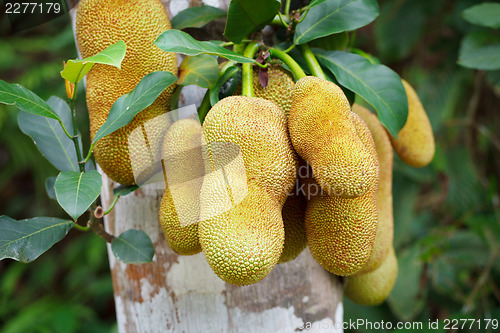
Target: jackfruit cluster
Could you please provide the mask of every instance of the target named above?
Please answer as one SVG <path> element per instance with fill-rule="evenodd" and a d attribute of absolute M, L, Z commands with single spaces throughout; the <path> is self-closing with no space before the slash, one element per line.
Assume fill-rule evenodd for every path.
<path fill-rule="evenodd" d="M 397 278 L 398 266 L 393 241 L 392 182 L 393 150 L 409 165 L 421 167 L 430 163 L 435 152 L 434 139 L 429 120 L 415 90 L 403 79 L 409 107 L 408 120 L 396 139 L 389 134 L 373 113 L 357 104 L 351 106 L 341 88 L 332 82 L 310 76 L 304 77 L 295 83 L 291 74 L 277 63 L 268 67 L 269 82 L 265 88 L 260 83 L 258 71 L 254 70 L 254 97 L 232 96 L 222 99 L 211 108 L 202 125 L 195 119 L 181 119 L 150 132 L 151 148 L 162 156 L 165 187 L 159 211 L 159 221 L 169 247 L 178 254 L 191 255 L 202 252 L 216 275 L 226 282 L 235 285 L 248 285 L 260 281 L 278 264 L 293 260 L 308 246 L 313 257 L 320 265 L 333 274 L 345 277 L 345 294 L 355 302 L 367 305 L 379 304 L 389 295 Z M 127 53 L 120 69 L 96 64 L 88 74 L 87 97 L 92 138 L 105 121 L 111 107 L 117 98 L 132 90 L 144 75 L 157 70 L 177 71 L 175 54 L 163 52 L 152 43 L 160 33 L 171 27 L 161 0 L 84 0 L 79 3 L 76 21 L 76 34 L 78 45 L 83 57 L 94 55 L 119 39 L 127 44 Z M 150 120 L 169 111 L 171 86 L 148 108 L 138 114 L 130 124 L 99 141 L 94 150 L 97 162 L 114 181 L 128 185 L 135 182 L 131 167 L 128 140 L 130 133 Z M 309 176 L 297 175 L 298 165 L 312 172 Z"/>

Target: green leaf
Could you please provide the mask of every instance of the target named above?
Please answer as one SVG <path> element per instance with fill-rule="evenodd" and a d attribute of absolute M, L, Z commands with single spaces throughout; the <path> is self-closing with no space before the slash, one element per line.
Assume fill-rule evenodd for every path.
<path fill-rule="evenodd" d="M 328 0 L 311 0 L 308 6 L 310 8 L 318 5 Z"/>
<path fill-rule="evenodd" d="M 458 64 L 464 67 L 485 70 L 495 70 L 500 69 L 500 38 L 499 38 L 488 32 L 480 31 L 468 34 L 462 39 L 459 54 Z"/>
<path fill-rule="evenodd" d="M 30 262 L 36 259 L 64 237 L 74 225 L 72 221 L 49 217 L 38 217 L 17 221 L 5 215 L 0 217 L 0 260 L 8 258 L 23 262 Z"/>
<path fill-rule="evenodd" d="M 216 84 L 210 91 L 210 102 L 212 106 L 216 104 L 219 100 L 223 98 L 233 94 L 239 84 L 241 80 L 241 69 L 237 66 L 230 66 L 218 80 Z"/>
<path fill-rule="evenodd" d="M 141 111 L 150 106 L 165 89 L 178 80 L 172 73 L 164 71 L 158 71 L 150 73 L 143 77 L 134 89 L 130 92 L 118 98 L 112 106 L 106 121 L 100 128 L 94 137 L 93 144 L 99 140 L 126 125 Z"/>
<path fill-rule="evenodd" d="M 193 57 L 188 56 L 184 59 L 179 68 L 179 78 L 178 85 L 197 85 L 203 88 L 212 88 L 218 80 L 218 63 L 216 58 L 210 55 L 205 54 L 201 54 Z"/>
<path fill-rule="evenodd" d="M 171 20 L 172 27 L 175 29 L 196 28 L 200 28 L 213 20 L 227 16 L 224 10 L 215 7 L 204 5 L 206 6 L 195 7 L 191 7 L 181 11 Z"/>
<path fill-rule="evenodd" d="M 52 176 L 47 178 L 46 177 L 45 186 L 45 187 L 48 197 L 55 200 L 56 198 L 54 185 L 57 177 Z"/>
<path fill-rule="evenodd" d="M 167 52 L 175 52 L 191 56 L 195 56 L 201 54 L 209 54 L 243 63 L 252 63 L 256 60 L 241 55 L 209 41 L 198 41 L 183 31 L 173 29 L 169 29 L 162 33 L 157 39 L 155 43 L 159 48 Z"/>
<path fill-rule="evenodd" d="M 465 20 L 473 24 L 496 29 L 500 28 L 500 3 L 483 3 L 476 5 L 472 6 L 463 11 L 462 15 Z"/>
<path fill-rule="evenodd" d="M 113 188 L 113 192 L 114 196 L 124 196 L 129 194 L 133 192 L 139 188 L 140 187 L 136 185 L 124 186 L 126 185 L 121 185 L 114 189 Z"/>
<path fill-rule="evenodd" d="M 387 128 L 394 137 L 404 125 L 407 119 L 408 105 L 406 94 L 399 75 L 384 65 L 371 64 L 368 60 L 363 57 L 358 55 L 340 51 L 333 51 L 325 52 L 315 49 L 316 51 L 318 60 L 333 73 L 340 84 L 353 91 L 374 107 L 382 124 Z"/>
<path fill-rule="evenodd" d="M 398 273 L 398 277 L 393 290 L 389 296 L 387 301 L 392 311 L 400 320 L 411 321 L 422 310 L 425 305 L 425 298 L 424 294 L 420 289 L 420 281 L 424 266 L 423 261 L 419 259 L 420 252 L 418 246 L 413 246 L 413 247 L 398 254 L 398 264 L 399 268 Z"/>
<path fill-rule="evenodd" d="M 95 63 L 110 65 L 121 69 L 121 63 L 124 58 L 126 51 L 126 46 L 124 41 L 118 41 L 97 54 L 93 56 L 83 59 L 73 60 L 69 60 L 66 64 L 65 68 L 61 72 L 61 76 L 65 79 L 73 83 L 79 82 L 90 70 Z"/>
<path fill-rule="evenodd" d="M 143 231 L 130 229 L 126 231 L 112 241 L 111 246 L 112 251 L 116 258 L 121 261 L 128 264 L 148 263 L 151 262 L 155 251 L 153 243 L 147 234 Z"/>
<path fill-rule="evenodd" d="M 57 178 L 54 186 L 57 200 L 61 207 L 76 221 L 88 208 L 97 198 L 101 192 L 102 186 L 102 178 L 99 172 L 95 171 L 83 172 L 61 172 Z"/>
<path fill-rule="evenodd" d="M 366 25 L 373 21 L 377 16 L 379 12 L 379 8 L 376 0 L 328 0 L 318 5 L 313 7 L 305 14 L 306 16 L 301 22 L 297 24 L 294 39 L 295 44 L 302 44 L 315 39 L 333 34 L 356 29 Z"/>
<path fill-rule="evenodd" d="M 19 112 L 18 117 L 18 123 L 19 127 L 23 133 L 31 137 L 34 141 L 41 154 L 60 171 L 78 171 L 79 169 L 76 151 L 73 140 L 68 137 L 63 130 L 58 120 L 24 112 Z M 47 100 L 47 104 L 53 109 L 62 121 L 65 127 L 69 133 L 73 133 L 72 115 L 68 104 L 63 100 L 57 97 L 53 96 Z M 79 138 L 80 143 L 82 138 Z"/>
<path fill-rule="evenodd" d="M 19 84 L 10 84 L 0 79 L 0 103 L 11 105 L 14 105 L 23 111 L 33 114 L 55 119 L 59 121 L 61 120 L 58 114 L 44 101 L 37 95 Z"/>
<path fill-rule="evenodd" d="M 232 0 L 230 3 L 228 8 L 227 19 L 224 35 L 231 41 L 238 44 L 253 32 L 261 30 L 266 24 L 270 23 L 279 11 L 281 7 L 281 2 L 278 0 Z"/>
<path fill-rule="evenodd" d="M 334 34 L 316 39 L 307 44 L 312 48 L 319 48 L 326 51 L 333 50 L 339 50 L 341 51 L 346 49 L 348 45 L 349 41 L 349 37 L 347 32 L 343 32 L 338 34 Z"/>

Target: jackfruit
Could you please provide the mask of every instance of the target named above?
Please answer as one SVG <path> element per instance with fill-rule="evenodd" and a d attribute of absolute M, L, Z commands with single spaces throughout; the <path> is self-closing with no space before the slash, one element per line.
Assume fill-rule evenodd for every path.
<path fill-rule="evenodd" d="M 297 162 L 286 128 L 286 117 L 284 111 L 273 102 L 254 97 L 232 96 L 225 98 L 214 105 L 207 115 L 203 124 L 203 134 L 207 146 L 212 173 L 204 177 L 201 193 L 201 221 L 199 225 L 199 239 L 206 258 L 213 271 L 223 280 L 234 285 L 247 285 L 259 281 L 269 273 L 279 260 L 284 245 L 284 229 L 281 211 L 284 203 L 295 182 Z M 225 143 L 231 143 L 238 146 L 241 152 L 244 165 L 244 179 L 233 179 L 231 170 L 226 170 L 225 166 L 233 157 L 228 158 L 225 164 L 214 160 L 214 156 L 227 157 L 227 149 L 217 149 Z M 234 188 L 246 180 L 248 194 L 239 202 L 234 199 L 237 194 Z M 214 207 L 228 205 L 230 209 L 222 214 L 213 215 Z M 226 189 L 216 181 L 215 178 L 224 178 Z M 225 177 L 215 177 L 217 172 Z M 226 193 L 226 199 L 221 196 Z"/>
<path fill-rule="evenodd" d="M 393 248 L 391 247 L 390 251 L 381 265 L 375 271 L 346 278 L 344 292 L 346 296 L 354 302 L 361 305 L 377 305 L 383 302 L 390 294 L 395 284 L 398 273 L 398 262 Z"/>
<path fill-rule="evenodd" d="M 354 275 L 363 274 L 372 271 L 379 267 L 385 259 L 393 245 L 393 209 L 392 186 L 393 156 L 392 148 L 388 133 L 375 115 L 367 109 L 355 103 L 352 108 L 353 112 L 360 116 L 366 123 L 372 135 L 377 153 L 379 164 L 379 183 L 377 193 L 378 225 L 372 253 L 370 259 L 362 269 Z"/>
<path fill-rule="evenodd" d="M 284 263 L 295 259 L 305 248 L 307 244 L 304 221 L 306 202 L 304 196 L 297 192 L 296 195 L 289 195 L 282 209 L 282 214 L 285 232 L 285 236 L 284 247 L 278 263 Z M 270 64 L 268 68 L 268 82 L 266 87 L 262 86 L 259 79 L 259 69 L 254 67 L 253 72 L 253 78 L 254 96 L 266 99 L 275 103 L 283 109 L 288 118 L 290 110 L 293 90 L 295 86 L 293 76 L 279 64 Z M 241 84 L 236 90 L 235 95 L 241 95 Z"/>
<path fill-rule="evenodd" d="M 305 213 L 307 201 L 303 194 L 295 190 L 296 188 L 294 189 L 285 202 L 282 210 L 282 214 L 285 236 L 283 249 L 278 263 L 284 263 L 294 259 L 307 247 L 307 241 L 305 229 Z"/>
<path fill-rule="evenodd" d="M 377 166 L 376 158 L 358 137 L 352 119 L 349 102 L 340 87 L 331 82 L 314 77 L 304 77 L 297 82 L 293 93 L 292 104 L 289 119 L 289 131 L 294 148 L 301 157 L 309 163 L 313 170 L 315 180 L 328 195 L 349 198 L 359 197 L 376 182 Z"/>
<path fill-rule="evenodd" d="M 375 181 L 370 184 L 366 192 L 361 196 L 354 198 L 345 198 L 337 196 L 317 195 L 312 197 L 308 203 L 306 213 L 306 227 L 307 241 L 312 255 L 317 262 L 327 270 L 336 275 L 346 276 L 354 274 L 362 268 L 370 258 L 377 229 L 377 211 L 376 194 L 378 183 L 378 162 L 376 158 L 376 152 L 373 140 L 367 126 L 361 118 L 354 113 L 350 112 L 353 125 L 357 135 L 371 155 L 371 158 L 375 157 Z"/>
<path fill-rule="evenodd" d="M 414 167 L 423 167 L 429 164 L 432 160 L 435 153 L 435 143 L 432 128 L 428 117 L 415 90 L 407 81 L 402 80 L 407 95 L 408 103 L 408 118 L 403 128 L 399 131 L 397 140 L 392 135 L 390 138 L 395 151 L 402 160 L 407 164 Z"/>
<path fill-rule="evenodd" d="M 286 70 L 279 64 L 270 64 L 268 67 L 268 82 L 266 87 L 262 86 L 259 79 L 259 68 L 253 68 L 253 78 L 254 96 L 273 101 L 284 110 L 286 115 L 288 116 L 290 111 L 292 100 L 292 94 L 295 84 L 292 74 Z M 235 95 L 241 95 L 241 85 L 235 90 Z"/>
<path fill-rule="evenodd" d="M 201 136 L 203 131 L 200 124 L 196 119 L 179 119 L 168 129 L 162 147 L 162 156 L 167 183 L 160 206 L 159 215 L 159 222 L 169 247 L 175 252 L 182 255 L 192 255 L 201 251 L 201 246 L 198 239 L 199 203 L 199 198 L 204 172 L 204 163 L 202 157 Z"/>
<path fill-rule="evenodd" d="M 82 58 L 94 55 L 114 43 L 123 40 L 128 47 L 120 69 L 96 63 L 87 75 L 86 97 L 90 121 L 90 132 L 92 139 L 106 120 L 112 105 L 119 97 L 131 91 L 146 74 L 155 71 L 167 71 L 177 74 L 177 61 L 175 53 L 166 53 L 153 44 L 157 37 L 164 31 L 171 28 L 167 13 L 161 1 L 157 0 L 84 0 L 79 2 L 76 17 L 76 39 Z M 135 180 L 130 161 L 128 139 L 130 133 L 147 121 L 169 111 L 171 93 L 175 87 L 169 86 L 152 105 L 138 114 L 131 123 L 98 141 L 94 148 L 94 154 L 97 162 L 105 173 L 116 182 L 126 185 L 134 184 Z M 148 139 L 153 152 L 158 156 L 165 129 L 159 126 L 148 133 Z"/>

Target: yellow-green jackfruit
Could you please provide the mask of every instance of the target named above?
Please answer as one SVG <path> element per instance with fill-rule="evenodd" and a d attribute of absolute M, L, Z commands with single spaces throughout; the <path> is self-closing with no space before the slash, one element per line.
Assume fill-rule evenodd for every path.
<path fill-rule="evenodd" d="M 285 232 L 285 236 L 284 247 L 278 263 L 284 263 L 293 260 L 304 250 L 307 245 L 304 220 L 306 205 L 305 197 L 300 193 L 296 193 L 294 189 L 285 202 L 282 210 L 282 214 Z M 262 86 L 259 79 L 259 69 L 254 67 L 253 78 L 254 96 L 266 99 L 272 101 L 282 108 L 287 116 L 289 115 L 292 98 L 292 94 L 295 84 L 292 75 L 279 64 L 271 64 L 268 68 L 268 83 L 266 87 Z M 241 84 L 236 91 L 235 95 L 241 95 Z"/>
<path fill-rule="evenodd" d="M 349 103 L 340 87 L 331 82 L 314 77 L 304 77 L 297 82 L 293 93 L 292 105 L 289 118 L 289 131 L 294 148 L 301 157 L 309 163 L 313 170 L 315 180 L 328 195 L 349 198 L 359 197 L 376 182 L 377 165 L 376 158 L 362 142 L 356 134 L 356 130 L 353 123 Z"/>
<path fill-rule="evenodd" d="M 406 81 L 402 80 L 407 95 L 408 103 L 408 117 L 404 126 L 398 134 L 398 139 L 390 137 L 395 151 L 402 160 L 407 164 L 414 167 L 423 167 L 427 165 L 432 161 L 435 151 L 435 143 L 432 128 L 428 117 L 416 92 L 410 84 Z"/>
<path fill-rule="evenodd" d="M 163 164 L 167 181 L 159 211 L 159 222 L 169 247 L 178 254 L 185 255 L 192 255 L 201 251 L 201 246 L 198 239 L 199 203 L 199 198 L 204 172 L 201 142 L 202 129 L 199 121 L 192 119 L 179 119 L 169 128 L 163 143 L 162 152 Z"/>
<path fill-rule="evenodd" d="M 259 68 L 254 68 L 253 78 L 254 96 L 273 101 L 284 110 L 286 115 L 288 116 L 290 111 L 292 100 L 292 94 L 295 84 L 292 74 L 286 70 L 279 64 L 272 64 L 268 66 L 268 83 L 266 87 L 262 86 L 259 80 L 258 72 Z M 235 95 L 241 95 L 241 84 L 235 92 Z"/>
<path fill-rule="evenodd" d="M 391 247 L 390 251 L 381 265 L 375 271 L 348 277 L 346 280 L 344 292 L 347 297 L 357 304 L 366 305 L 377 305 L 383 302 L 388 297 L 392 290 L 396 281 L 398 273 L 398 262 L 393 248 Z"/>
<path fill-rule="evenodd" d="M 122 39 L 128 47 L 120 69 L 111 66 L 96 64 L 87 75 L 86 95 L 90 121 L 90 132 L 92 139 L 106 120 L 113 103 L 121 96 L 131 91 L 146 74 L 155 71 L 169 71 L 177 75 L 177 62 L 175 53 L 166 53 L 153 44 L 157 37 L 164 31 L 171 28 L 170 22 L 166 11 L 160 0 L 84 0 L 79 2 L 76 17 L 76 39 L 82 58 L 94 55 Z M 94 148 L 94 153 L 96 160 L 104 172 L 113 180 L 124 185 L 130 185 L 135 183 L 129 155 L 128 137 L 133 130 L 148 121 L 170 110 L 170 97 L 174 87 L 170 85 L 157 99 L 152 105 L 138 114 L 131 123 L 98 141 Z M 148 139 L 158 157 L 165 128 L 158 128 L 148 133 Z"/>
<path fill-rule="evenodd" d="M 201 194 L 201 216 L 203 220 L 199 224 L 199 237 L 202 248 L 210 266 L 221 279 L 233 285 L 247 285 L 259 281 L 269 273 L 279 260 L 284 245 L 284 228 L 281 213 L 282 207 L 295 182 L 297 162 L 286 128 L 286 117 L 284 111 L 273 102 L 255 97 L 231 96 L 219 101 L 208 113 L 203 124 L 203 134 L 208 148 L 209 162 L 212 172 L 204 178 Z M 244 166 L 244 173 L 233 173 L 234 165 L 226 169 L 224 165 L 235 160 L 234 156 L 227 158 L 227 149 L 218 149 L 229 143 L 235 145 L 240 149 Z M 233 190 L 246 180 L 248 192 L 241 201 L 233 199 L 239 195 Z M 226 212 L 213 216 L 214 209 L 225 205 L 229 208 Z M 218 157 L 227 159 L 226 163 L 219 163 L 213 159 Z M 215 178 L 224 178 L 222 182 L 217 182 Z M 224 177 L 217 177 L 218 172 Z M 228 198 L 223 197 L 224 192 Z"/>
<path fill-rule="evenodd" d="M 380 171 L 379 183 L 377 193 L 378 225 L 372 253 L 370 259 L 362 269 L 356 273 L 356 275 L 366 273 L 374 270 L 380 266 L 393 247 L 393 209 L 392 186 L 393 156 L 393 152 L 388 133 L 375 115 L 367 109 L 357 104 L 354 104 L 352 110 L 364 120 L 368 127 L 373 137 L 378 158 Z"/>
<path fill-rule="evenodd" d="M 308 203 L 306 213 L 306 228 L 307 240 L 311 253 L 316 261 L 327 270 L 334 274 L 342 276 L 352 275 L 361 269 L 370 258 L 377 229 L 377 211 L 376 194 L 378 183 L 378 165 L 374 143 L 367 126 L 361 118 L 350 111 L 352 121 L 357 135 L 371 155 L 375 160 L 375 181 L 370 184 L 366 192 L 361 196 L 354 198 L 345 198 L 338 196 L 317 195 L 312 197 Z"/>

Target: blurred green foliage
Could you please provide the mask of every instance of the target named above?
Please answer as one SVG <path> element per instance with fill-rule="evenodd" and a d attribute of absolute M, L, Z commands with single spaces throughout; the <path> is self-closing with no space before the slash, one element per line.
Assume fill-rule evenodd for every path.
<path fill-rule="evenodd" d="M 116 330 L 112 284 L 109 269 L 105 243 L 95 234 L 72 230 L 68 236 L 32 264 L 24 264 L 10 260 L 0 261 L 0 331 L 4 333 L 47 332 L 108 332 Z M 67 99 L 64 83 L 59 73 L 63 67 L 63 61 L 77 57 L 73 36 L 68 15 L 38 27 L 17 33 L 11 33 L 5 16 L 0 16 L 0 78 L 8 82 L 19 83 L 46 99 L 52 95 Z M 19 219 L 40 216 L 66 217 L 57 202 L 48 198 L 45 188 L 46 177 L 56 176 L 58 172 L 39 152 L 31 139 L 20 131 L 17 124 L 17 108 L 0 105 L 0 213 Z M 84 142 L 88 143 L 88 126 L 84 98 L 80 98 L 80 103 L 77 107 L 79 115 L 79 126 L 84 136 Z M 77 92 L 84 97 L 84 89 Z"/>
<path fill-rule="evenodd" d="M 480 2 L 467 0 L 439 0 L 430 2 L 415 0 L 380 0 L 381 15 L 373 24 L 357 32 L 355 47 L 368 51 L 398 72 L 415 87 L 430 118 L 435 135 L 437 149 L 433 162 L 425 168 L 413 169 L 395 157 L 393 194 L 394 198 L 395 246 L 399 262 L 399 275 L 394 289 L 387 301 L 376 307 L 366 307 L 344 300 L 344 320 L 366 319 L 373 322 L 423 322 L 425 327 L 429 320 L 452 318 L 500 319 L 500 207 L 498 182 L 500 178 L 500 147 L 499 142 L 500 114 L 497 109 L 500 102 L 499 71 L 484 72 L 460 67 L 457 63 L 462 38 L 471 32 L 481 29 L 463 20 L 462 11 Z M 475 325 L 472 329 L 466 328 L 458 332 L 494 332 Z M 360 328 L 359 332 L 378 332 L 382 330 Z M 499 31 L 488 31 L 498 36 Z"/>

